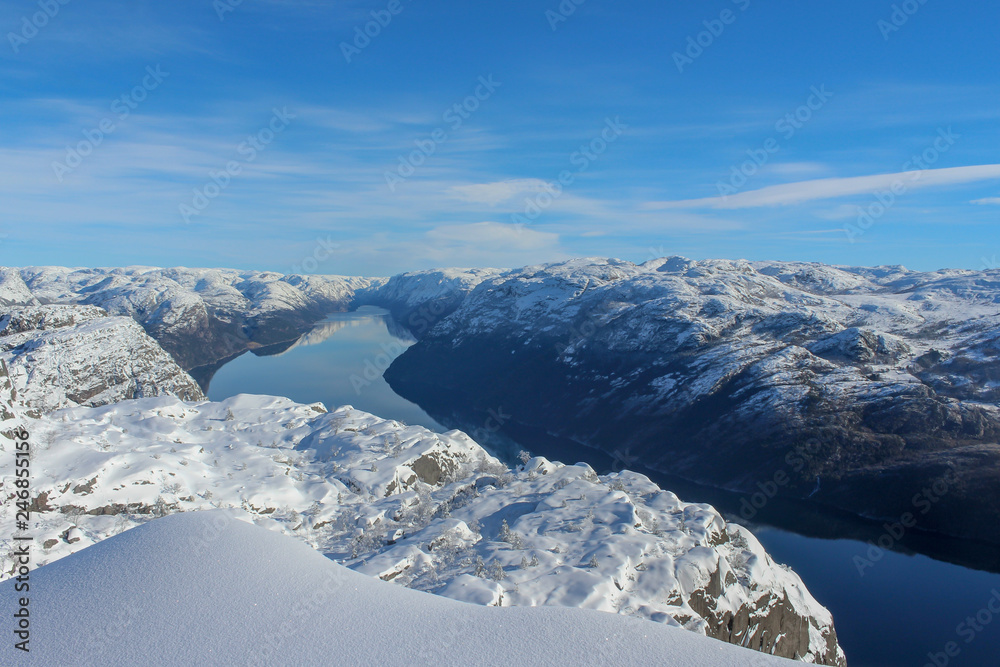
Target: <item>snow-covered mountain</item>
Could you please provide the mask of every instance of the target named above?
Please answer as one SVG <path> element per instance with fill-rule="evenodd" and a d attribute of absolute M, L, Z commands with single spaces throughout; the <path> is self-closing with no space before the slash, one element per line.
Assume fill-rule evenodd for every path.
<path fill-rule="evenodd" d="M 82 304 L 99 306 L 111 314 L 132 317 L 186 370 L 212 365 L 248 350 L 292 341 L 329 313 L 347 310 L 356 290 L 380 283 L 368 279 L 333 276 L 285 276 L 277 273 L 212 269 L 134 267 L 99 269 L 78 269 L 59 267 L 28 267 L 20 269 L 0 269 L 0 305 L 23 304 Z"/>
<path fill-rule="evenodd" d="M 300 405 L 279 397 L 239 396 L 223 402 L 183 402 L 174 397 L 139 399 L 101 407 L 63 409 L 31 421 L 34 564 L 48 564 L 159 515 L 205 509 L 238 508 L 265 527 L 294 536 L 344 565 L 378 579 L 480 605 L 572 607 L 606 611 L 671 625 L 776 655 L 825 664 L 844 664 L 829 612 L 817 603 L 794 573 L 772 561 L 749 531 L 726 523 L 711 506 L 686 503 L 630 471 L 599 478 L 586 464 L 568 466 L 535 457 L 510 470 L 460 431 L 438 434 L 343 407 L 329 413 L 320 405 Z M 0 510 L 0 536 L 14 534 L 15 508 L 5 503 Z M 12 471 L 13 451 L 0 450 L 0 469 Z M 13 567 L 4 548 L 4 573 Z"/>
<path fill-rule="evenodd" d="M 412 272 L 396 275 L 386 281 L 377 281 L 367 288 L 359 290 L 356 295 L 356 305 L 375 305 L 387 308 L 399 324 L 407 329 L 416 337 L 421 337 L 436 324 L 456 310 L 467 295 L 484 280 L 503 274 L 500 269 L 442 269 Z"/>
<path fill-rule="evenodd" d="M 492 608 L 472 606 L 396 586 L 348 570 L 293 539 L 252 525 L 233 511 L 186 513 L 160 519 L 128 531 L 31 574 L 29 654 L 18 651 L 10 637 L 0 648 L 2 664 L 65 665 L 316 665 L 320 664 L 437 665 L 492 665 L 668 664 L 680 667 L 761 667 L 788 664 L 780 659 L 708 639 L 661 624 L 588 610 L 545 607 Z M 10 580 L 0 585 L 0 602 L 13 614 L 22 595 Z"/>
<path fill-rule="evenodd" d="M 394 363 L 386 375 L 398 392 L 421 405 L 441 422 L 473 429 L 499 406 L 514 416 L 511 424 L 601 448 L 620 460 L 751 493 L 779 478 L 781 494 L 804 497 L 864 515 L 894 519 L 914 509 L 913 497 L 936 482 L 949 492 L 921 507 L 920 528 L 1000 542 L 1000 424 L 995 403 L 1000 395 L 1000 271 L 913 272 L 901 267 L 860 268 L 789 262 L 697 261 L 672 256 L 638 264 L 597 258 L 509 271 L 487 269 L 422 271 L 384 279 L 302 276 L 214 269 L 72 269 L 48 267 L 0 270 L 0 304 L 96 304 L 113 314 L 131 316 L 203 384 L 222 362 L 248 349 L 264 354 L 281 351 L 327 313 L 367 303 L 388 308 L 421 341 Z"/>
<path fill-rule="evenodd" d="M 772 484 L 782 494 L 805 497 L 868 516 L 893 519 L 915 510 L 915 497 L 935 484 L 947 490 L 918 505 L 920 528 L 1000 542 L 1000 419 L 996 405 L 1000 360 L 1000 271 L 911 272 L 901 267 L 858 268 L 782 262 L 695 261 L 673 256 L 638 265 L 617 260 L 584 259 L 499 273 L 453 295 L 462 304 L 427 331 L 385 373 L 396 392 L 420 404 L 440 422 L 466 426 L 483 423 L 488 410 L 502 406 L 515 425 L 603 449 L 619 460 L 750 493 Z"/>
<path fill-rule="evenodd" d="M 75 405 L 103 405 L 127 399 L 171 394 L 186 400 L 200 400 L 205 398 L 196 382 L 132 319 L 125 317 L 110 317 L 103 309 L 92 306 L 57 305 L 9 306 L 0 314 L 0 363 L 5 363 L 12 384 L 28 408 L 43 412 Z"/>

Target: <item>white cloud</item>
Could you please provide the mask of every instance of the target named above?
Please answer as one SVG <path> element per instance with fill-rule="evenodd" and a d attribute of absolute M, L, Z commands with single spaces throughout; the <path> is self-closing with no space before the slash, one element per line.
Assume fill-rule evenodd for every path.
<path fill-rule="evenodd" d="M 548 190 L 548 183 L 540 179 L 513 179 L 489 183 L 454 186 L 451 190 L 453 196 L 466 202 L 482 204 L 493 206 L 530 194 L 534 194 Z"/>
<path fill-rule="evenodd" d="M 470 224 L 439 226 L 427 232 L 427 236 L 432 242 L 457 246 L 464 245 L 522 250 L 536 250 L 556 247 L 560 238 L 557 234 L 538 231 L 518 225 L 493 222 L 481 222 Z"/>
<path fill-rule="evenodd" d="M 1000 197 L 992 197 L 990 198 L 984 198 L 971 201 L 970 203 L 978 205 L 1000 205 Z"/>
<path fill-rule="evenodd" d="M 334 273 L 354 275 L 386 275 L 411 270 L 459 266 L 485 266 L 509 268 L 562 260 L 570 256 L 560 247 L 560 235 L 516 225 L 493 222 L 440 225 L 420 233 L 391 233 L 381 232 L 368 237 L 344 240 L 325 265 Z"/>
<path fill-rule="evenodd" d="M 784 176 L 793 176 L 816 175 L 830 172 L 830 168 L 821 163 L 815 162 L 791 162 L 789 163 L 777 163 L 765 166 L 764 171 Z"/>
<path fill-rule="evenodd" d="M 798 204 L 810 201 L 829 199 L 853 195 L 873 193 L 891 188 L 895 184 L 902 184 L 909 190 L 920 188 L 951 185 L 986 180 L 1000 179 L 1000 164 L 992 164 L 963 167 L 935 169 L 856 177 L 819 179 L 779 185 L 739 193 L 732 196 L 646 203 L 646 208 L 653 209 L 693 208 L 733 209 Z"/>

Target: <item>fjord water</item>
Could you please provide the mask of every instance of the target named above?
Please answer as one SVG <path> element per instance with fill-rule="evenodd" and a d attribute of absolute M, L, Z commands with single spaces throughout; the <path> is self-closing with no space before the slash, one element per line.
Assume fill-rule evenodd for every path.
<path fill-rule="evenodd" d="M 787 564 L 801 576 L 811 593 L 833 613 L 838 634 L 851 667 L 912 666 L 1000 667 L 1000 610 L 1000 595 L 1000 548 L 929 535 L 909 534 L 902 539 L 902 551 L 868 551 L 886 533 L 880 522 L 872 522 L 801 503 L 772 500 L 748 521 L 741 496 L 645 470 L 639 470 L 686 502 L 708 502 L 730 519 L 751 528 L 776 561 Z M 221 367 L 212 379 L 207 392 L 212 401 L 243 393 L 281 395 L 303 403 L 321 401 L 329 408 L 347 404 L 383 417 L 442 431 L 447 429 L 420 407 L 396 395 L 380 375 L 388 363 L 414 341 L 382 309 L 366 307 L 354 312 L 333 314 L 292 345 L 272 355 L 245 354 Z M 602 473 L 621 468 L 608 455 L 523 429 L 483 444 L 505 454 L 519 445 L 536 454 L 569 463 L 583 460 Z M 485 441 L 496 435 L 478 430 L 474 436 Z"/>
<path fill-rule="evenodd" d="M 259 356 L 247 353 L 227 363 L 213 375 L 206 392 L 211 400 L 219 400 L 242 393 L 284 396 L 301 403 L 321 402 L 330 409 L 347 404 L 380 417 L 423 426 L 438 431 L 447 430 L 416 405 L 396 395 L 382 377 L 381 373 L 389 362 L 414 342 L 405 332 L 393 326 L 387 310 L 366 306 L 352 312 L 331 314 L 290 347 L 278 353 Z"/>

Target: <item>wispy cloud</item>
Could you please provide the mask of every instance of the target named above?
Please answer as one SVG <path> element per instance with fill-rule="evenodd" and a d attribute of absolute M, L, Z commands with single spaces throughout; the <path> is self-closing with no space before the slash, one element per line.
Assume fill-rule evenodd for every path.
<path fill-rule="evenodd" d="M 512 250 L 535 250 L 554 249 L 558 244 L 559 238 L 557 234 L 528 229 L 515 225 L 488 221 L 472 224 L 440 226 L 428 231 L 426 236 L 431 240 L 446 246 L 462 246 L 473 245 L 481 248 L 500 247 Z"/>
<path fill-rule="evenodd" d="M 814 162 L 791 162 L 787 163 L 776 163 L 765 167 L 764 172 L 771 173 L 782 176 L 791 176 L 820 175 L 831 171 L 830 167 L 822 163 Z"/>
<path fill-rule="evenodd" d="M 508 268 L 565 259 L 571 256 L 560 246 L 560 237 L 555 234 L 504 223 L 487 221 L 475 223 L 441 225 L 420 233 L 377 233 L 370 236 L 347 240 L 330 256 L 330 266 L 339 271 L 356 271 L 364 267 L 379 266 L 387 273 L 418 268 L 430 268 L 446 266 L 488 266 Z"/>
<path fill-rule="evenodd" d="M 540 179 L 513 179 L 489 183 L 461 185 L 451 188 L 452 195 L 463 201 L 494 206 L 525 196 L 546 191 L 548 187 L 547 183 Z"/>
<path fill-rule="evenodd" d="M 856 205 L 842 204 L 833 208 L 816 210 L 811 213 L 816 217 L 824 220 L 837 221 L 856 218 L 858 215 L 858 208 Z"/>
<path fill-rule="evenodd" d="M 799 204 L 807 202 L 875 192 L 891 188 L 898 183 L 905 183 L 907 190 L 953 185 L 988 180 L 1000 179 L 1000 163 L 973 166 L 912 171 L 855 177 L 818 179 L 766 187 L 729 196 L 671 201 L 650 202 L 645 205 L 650 209 L 694 208 L 735 209 Z"/>
<path fill-rule="evenodd" d="M 972 204 L 981 205 L 1000 205 L 1000 197 L 991 197 L 989 198 L 984 198 L 971 201 Z"/>

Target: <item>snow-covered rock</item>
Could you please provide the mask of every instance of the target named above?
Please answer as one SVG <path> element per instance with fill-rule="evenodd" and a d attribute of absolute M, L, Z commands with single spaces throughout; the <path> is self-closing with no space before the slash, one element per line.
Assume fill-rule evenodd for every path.
<path fill-rule="evenodd" d="M 27 303 L 26 296 L 44 304 L 83 304 L 100 306 L 111 314 L 130 317 L 140 323 L 186 370 L 214 364 L 250 349 L 292 341 L 329 313 L 346 310 L 356 290 L 373 284 L 368 279 L 333 276 L 288 276 L 270 272 L 205 269 L 138 267 L 88 269 L 50 266 L 0 270 L 0 302 Z"/>
<path fill-rule="evenodd" d="M 29 409 L 45 412 L 63 407 L 82 405 L 97 406 L 132 398 L 171 395 L 187 400 L 197 400 L 205 398 L 196 382 L 132 319 L 124 317 L 109 317 L 104 310 L 91 306 L 46 305 L 42 306 L 10 306 L 0 318 L 0 361 L 5 362 L 13 386 Z"/>
<path fill-rule="evenodd" d="M 683 667 L 786 665 L 786 661 L 657 623 L 581 609 L 471 606 L 399 587 L 350 571 L 295 540 L 255 526 L 233 511 L 183 513 L 147 523 L 30 574 L 30 654 L 19 651 L 12 636 L 0 647 L 0 662 L 7 665 L 134 665 L 303 665 L 307 664 L 450 665 L 546 664 L 551 665 L 667 663 Z M 2 608 L 14 613 L 23 594 L 9 581 L 0 584 Z"/>
<path fill-rule="evenodd" d="M 0 307 L 4 306 L 19 305 L 37 305 L 38 301 L 31 293 L 18 271 L 14 269 L 0 267 Z"/>
<path fill-rule="evenodd" d="M 475 269 L 452 269 L 418 271 L 396 275 L 386 281 L 373 282 L 370 288 L 359 290 L 356 296 L 356 304 L 382 306 L 391 312 L 395 320 L 417 338 L 421 337 L 437 323 L 453 312 L 473 289 L 484 280 L 500 275 L 505 272 L 498 269 L 479 268 Z"/>
<path fill-rule="evenodd" d="M 796 574 L 773 562 L 747 530 L 726 523 L 711 506 L 685 503 L 640 475 L 625 472 L 603 477 L 584 464 L 568 466 L 535 457 L 516 469 L 507 468 L 459 430 L 440 434 L 343 407 L 327 413 L 321 405 L 301 405 L 282 398 L 240 395 L 222 402 L 183 402 L 173 397 L 141 399 L 95 408 L 71 408 L 50 413 L 31 422 L 35 564 L 48 564 L 161 514 L 237 507 L 263 526 L 292 535 L 344 565 L 374 578 L 476 604 L 586 608 L 648 619 L 778 655 L 824 664 L 844 664 L 830 614 L 812 598 Z M 0 535 L 13 535 L 15 515 L 9 503 L 0 507 Z M 0 451 L 0 470 L 12 470 L 10 450 Z M 0 493 L 8 494 L 13 479 L 5 476 Z M 12 563 L 5 559 L 1 569 L 10 574 Z M 248 554 L 257 563 L 267 558 Z"/>
<path fill-rule="evenodd" d="M 872 330 L 853 327 L 823 338 L 808 346 L 809 351 L 818 356 L 829 359 L 846 361 L 861 364 L 868 363 L 895 364 L 912 352 L 910 348 L 900 337 L 889 334 L 882 334 Z"/>

